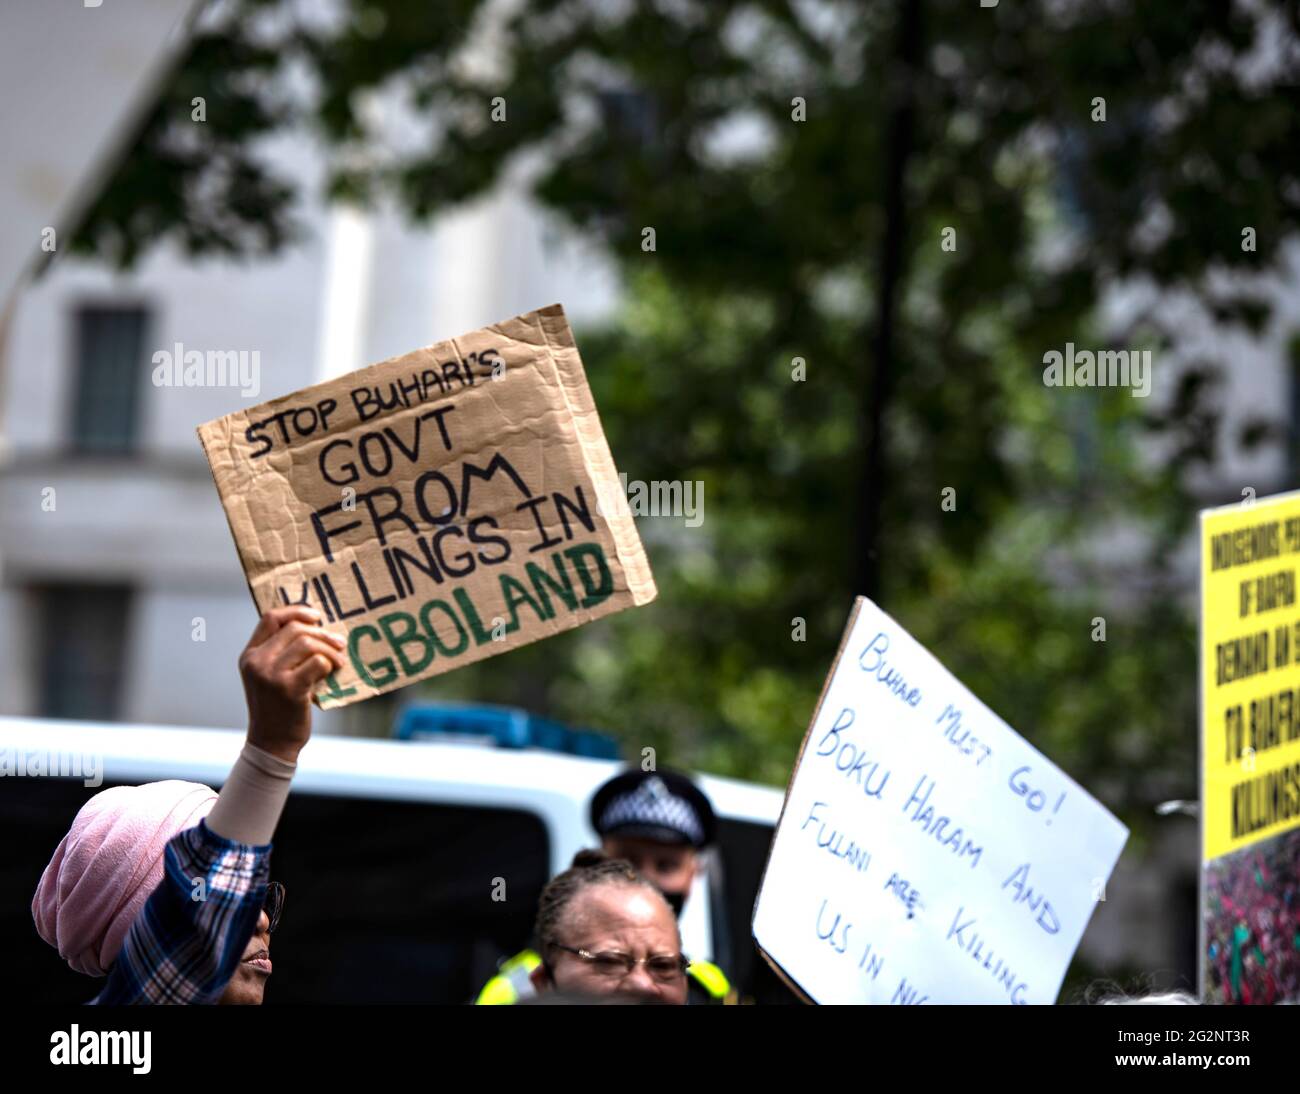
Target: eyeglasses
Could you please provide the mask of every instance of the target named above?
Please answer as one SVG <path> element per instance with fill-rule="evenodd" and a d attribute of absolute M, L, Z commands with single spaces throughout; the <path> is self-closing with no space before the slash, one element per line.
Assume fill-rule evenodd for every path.
<path fill-rule="evenodd" d="M 554 947 L 577 956 L 589 965 L 597 975 L 610 978 L 623 978 L 631 974 L 638 965 L 644 964 L 651 977 L 662 982 L 672 982 L 684 976 L 692 963 L 683 955 L 652 955 L 638 959 L 626 953 L 617 951 L 603 951 L 595 953 L 553 942 Z"/>
<path fill-rule="evenodd" d="M 285 886 L 277 881 L 270 881 L 268 885 L 266 896 L 264 900 L 263 909 L 267 914 L 269 921 L 268 933 L 275 931 L 280 921 L 284 907 L 286 892 Z"/>

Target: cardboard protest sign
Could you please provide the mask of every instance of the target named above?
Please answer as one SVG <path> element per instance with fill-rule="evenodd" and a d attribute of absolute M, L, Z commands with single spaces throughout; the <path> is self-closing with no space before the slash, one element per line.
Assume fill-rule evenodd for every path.
<path fill-rule="evenodd" d="M 564 312 L 553 305 L 209 422 L 198 429 L 256 605 L 261 612 L 287 603 L 308 603 L 347 631 L 347 668 L 328 679 L 315 698 L 322 707 L 339 706 L 384 693 L 655 598 L 655 585 L 609 451 Z"/>
<path fill-rule="evenodd" d="M 1297 571 L 1300 566 L 1300 493 L 1202 512 L 1201 741 L 1203 858 L 1205 862 L 1300 825 L 1300 607 L 1297 603 Z"/>
<path fill-rule="evenodd" d="M 1051 1003 L 1127 837 L 1127 829 L 1100 804 L 986 707 L 890 617 L 865 598 L 858 598 L 792 774 L 753 916 L 753 935 L 762 953 L 801 992 L 817 1003 Z"/>
<path fill-rule="evenodd" d="M 1300 1001 L 1300 787 L 1300 606 L 1297 602 L 1297 578 L 1300 567 L 1300 495 L 1295 493 L 1202 512 L 1201 637 L 1201 757 L 1202 903 L 1200 956 L 1202 997 L 1206 1003 L 1271 1003 Z"/>

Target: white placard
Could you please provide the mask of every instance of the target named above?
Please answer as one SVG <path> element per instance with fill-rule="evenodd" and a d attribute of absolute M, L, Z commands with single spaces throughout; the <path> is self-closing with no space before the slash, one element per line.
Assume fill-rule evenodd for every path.
<path fill-rule="evenodd" d="M 752 931 L 761 950 L 809 997 L 818 1003 L 1052 1003 L 1129 831 L 1096 800 L 985 706 L 897 623 L 866 598 L 859 598 L 795 766 L 755 908 Z"/>

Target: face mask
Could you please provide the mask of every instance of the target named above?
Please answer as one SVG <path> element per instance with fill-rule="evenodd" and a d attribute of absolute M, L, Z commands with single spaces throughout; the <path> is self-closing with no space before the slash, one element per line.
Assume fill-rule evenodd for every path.
<path fill-rule="evenodd" d="M 683 910 L 686 897 L 687 894 L 682 892 L 663 892 L 663 895 L 672 909 L 676 918 L 680 918 Z"/>

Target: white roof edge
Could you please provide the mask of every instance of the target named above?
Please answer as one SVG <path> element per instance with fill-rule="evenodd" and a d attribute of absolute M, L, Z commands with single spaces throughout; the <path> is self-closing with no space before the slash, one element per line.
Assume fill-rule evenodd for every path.
<path fill-rule="evenodd" d="M 445 800 L 505 806 L 525 796 L 585 801 L 593 788 L 625 764 L 544 751 L 384 738 L 356 738 L 320 735 L 303 751 L 293 785 L 302 792 L 329 794 L 347 793 L 403 800 Z M 144 781 L 183 774 L 192 779 L 212 783 L 223 781 L 243 742 L 244 731 L 181 726 L 143 725 L 0 716 L 0 756 L 7 751 L 98 758 L 106 781 Z M 783 798 L 782 790 L 720 776 L 697 776 L 720 817 L 775 825 Z"/>

